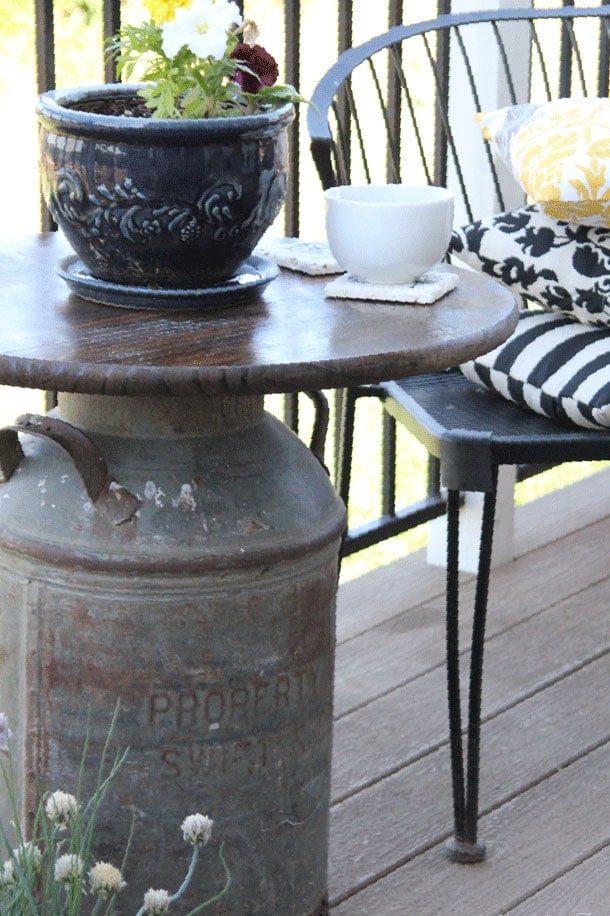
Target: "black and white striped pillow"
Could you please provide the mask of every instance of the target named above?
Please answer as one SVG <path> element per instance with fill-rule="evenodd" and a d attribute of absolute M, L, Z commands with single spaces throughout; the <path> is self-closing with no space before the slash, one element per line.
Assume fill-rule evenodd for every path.
<path fill-rule="evenodd" d="M 508 400 L 559 422 L 590 428 L 610 428 L 610 329 L 592 328 L 551 311 L 524 310 L 515 331 L 507 341 L 496 349 L 461 366 L 462 373 L 472 381 L 494 390 Z"/>

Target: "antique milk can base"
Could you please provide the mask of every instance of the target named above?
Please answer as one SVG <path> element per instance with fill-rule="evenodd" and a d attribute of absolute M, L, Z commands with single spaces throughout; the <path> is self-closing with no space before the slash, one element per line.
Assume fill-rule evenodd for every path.
<path fill-rule="evenodd" d="M 286 426 L 264 411 L 263 396 L 126 397 L 61 393 L 51 414 L 8 429 L 24 433 L 16 459 L 0 489 L 0 708 L 7 713 L 19 751 L 14 760 L 24 822 L 31 822 L 41 785 L 73 792 L 79 779 L 85 798 L 92 792 L 112 712 L 120 701 L 111 750 L 130 750 L 96 818 L 96 855 L 104 861 L 121 862 L 131 830 L 132 840 L 118 914 L 135 913 L 147 887 L 177 888 L 188 854 L 179 825 L 189 813 L 207 813 L 214 821 L 214 835 L 181 902 L 192 909 L 223 887 L 226 880 L 217 845 L 224 843 L 231 888 L 211 912 L 222 916 L 318 916 L 326 896 L 332 737 L 332 706 L 338 554 L 346 513 L 318 459 Z M 112 479 L 95 494 L 91 479 L 103 463 Z M 80 777 L 83 741 L 88 728 L 90 758 Z M 123 505 L 126 491 L 138 502 L 117 516 L 113 507 Z M 0 815 L 7 804 L 0 794 Z"/>
<path fill-rule="evenodd" d="M 278 275 L 279 270 L 274 263 L 254 255 L 246 259 L 236 273 L 227 281 L 204 288 L 160 288 L 111 283 L 94 277 L 77 255 L 71 255 L 61 261 L 56 272 L 65 280 L 71 290 L 82 298 L 103 304 L 126 308 L 163 310 L 168 309 L 197 309 L 227 305 L 239 305 L 255 297 Z"/>

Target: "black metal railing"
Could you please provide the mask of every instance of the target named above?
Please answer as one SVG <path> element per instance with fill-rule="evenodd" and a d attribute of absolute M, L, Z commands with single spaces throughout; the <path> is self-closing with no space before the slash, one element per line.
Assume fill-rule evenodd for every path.
<path fill-rule="evenodd" d="M 315 60 L 318 77 L 331 65 L 335 57 L 354 43 L 406 21 L 417 21 L 451 13 L 451 0 L 386 0 L 385 4 L 359 4 L 356 10 L 353 0 L 336 0 L 336 5 L 328 4 L 328 19 L 323 24 L 324 31 L 332 27 L 334 17 L 336 25 L 336 39 L 330 50 L 328 60 L 321 55 L 318 46 L 310 47 L 312 40 L 303 36 L 309 13 L 305 0 L 277 0 L 278 12 L 283 15 L 284 47 L 283 75 L 287 82 L 300 86 L 305 61 Z M 35 0 L 37 80 L 38 92 L 52 88 L 56 81 L 56 36 L 61 24 L 53 13 L 61 5 L 61 0 Z M 292 128 L 290 189 L 285 208 L 285 231 L 291 235 L 299 235 L 302 201 L 302 180 L 303 162 L 310 154 L 301 141 L 301 116 L 296 119 Z M 100 16 L 100 57 L 106 82 L 115 79 L 114 63 L 104 56 L 104 42 L 117 31 L 121 22 L 121 0 L 89 0 L 89 4 Z M 562 77 L 566 95 L 573 78 L 574 54 L 561 54 L 563 68 Z M 448 48 L 438 48 L 436 55 L 438 75 L 445 80 L 448 75 Z M 256 17 L 256 0 L 239 0 L 238 5 L 248 14 Z M 567 49 L 573 44 L 570 23 L 566 22 L 563 40 Z M 606 70 L 600 82 L 600 94 L 607 94 L 608 74 Z M 437 159 L 437 179 L 443 176 L 442 154 Z M 548 4 L 534 0 L 530 3 L 523 1 L 523 6 L 542 7 Z M 563 7 L 574 7 L 574 0 L 563 0 Z M 590 6 L 600 6 L 602 1 L 591 0 Z M 366 34 L 360 19 L 364 16 L 366 20 Z M 397 118 L 397 106 L 389 113 Z M 396 84 L 396 97 L 400 93 Z"/>

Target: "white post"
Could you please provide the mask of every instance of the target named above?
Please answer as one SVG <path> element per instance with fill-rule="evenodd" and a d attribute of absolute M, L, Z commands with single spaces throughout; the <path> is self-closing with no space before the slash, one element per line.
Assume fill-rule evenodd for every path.
<path fill-rule="evenodd" d="M 485 155 L 485 148 L 475 118 L 477 107 L 469 87 L 468 77 L 459 46 L 454 36 L 451 40 L 451 65 L 449 83 L 449 116 L 461 168 L 464 175 L 475 220 L 498 209 L 492 182 L 478 180 L 477 175 L 486 173 L 488 169 L 481 170 L 481 157 Z M 511 102 L 496 43 L 489 40 L 491 34 L 488 24 L 480 27 L 472 26 L 462 33 L 479 99 L 478 110 L 488 111 L 509 105 Z M 519 98 L 527 99 L 529 87 L 529 61 L 530 51 L 528 23 L 514 22 L 503 27 L 515 90 Z M 522 0 L 452 0 L 452 13 L 523 7 Z M 522 206 L 524 202 L 523 190 L 505 167 L 499 162 L 498 169 L 500 184 L 507 209 Z M 450 154 L 448 164 L 448 188 L 457 187 L 457 176 Z M 458 200 L 456 204 L 455 225 L 461 225 L 468 221 L 466 212 Z"/>
<path fill-rule="evenodd" d="M 513 466 L 503 465 L 499 469 L 492 561 L 492 566 L 497 566 L 511 561 L 514 557 L 514 488 L 517 470 Z M 483 493 L 465 493 L 464 505 L 460 510 L 459 568 L 465 572 L 477 573 L 480 540 Z M 431 566 L 446 566 L 447 538 L 446 515 L 429 522 L 428 536 L 427 561 Z"/>

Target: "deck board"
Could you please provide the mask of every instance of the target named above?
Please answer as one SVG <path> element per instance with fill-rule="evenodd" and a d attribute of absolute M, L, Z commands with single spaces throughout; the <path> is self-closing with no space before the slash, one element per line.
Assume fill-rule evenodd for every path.
<path fill-rule="evenodd" d="M 610 656 L 608 535 L 610 531 L 610 470 L 518 510 L 519 560 L 493 570 L 483 697 L 481 807 L 481 837 L 488 845 L 488 859 L 478 866 L 458 866 L 443 859 L 444 842 L 452 829 L 443 654 L 444 573 L 427 566 L 421 552 L 340 588 L 338 608 L 338 638 L 330 858 L 331 909 L 342 916 L 400 914 L 461 914 L 475 916 L 500 913 L 610 916 L 610 796 L 607 791 L 610 768 Z M 465 647 L 473 579 L 463 576 Z"/>
<path fill-rule="evenodd" d="M 511 910 L 511 916 L 538 916 L 552 911 L 557 916 L 575 916 L 574 902 L 578 901 L 578 912 L 583 914 L 606 913 L 610 910 L 610 845 L 606 843 L 603 848 L 578 863 L 552 883 Z M 605 905 L 600 905 L 600 901 L 605 901 Z"/>
<path fill-rule="evenodd" d="M 600 841 L 609 842 L 608 797 L 610 790 L 610 769 L 608 765 L 608 745 L 606 744 L 557 772 L 483 818 L 481 826 L 489 846 L 488 859 L 476 867 L 457 866 L 444 860 L 442 846 L 435 846 L 362 892 L 358 899 L 352 897 L 336 908 L 337 916 L 360 916 L 364 914 L 455 914 L 500 914 L 508 912 L 522 896 L 527 883 L 534 887 L 554 882 L 569 868 L 574 860 L 583 858 L 599 847 Z M 591 913 L 608 913 L 606 898 L 595 900 Z M 569 903 L 575 914 L 580 912 L 578 898 Z M 587 811 L 587 819 L 573 815 L 584 807 Z"/>
<path fill-rule="evenodd" d="M 482 714 L 485 721 L 582 664 L 610 650 L 610 628 L 605 617 L 608 586 L 603 583 L 581 593 L 582 597 L 597 612 L 584 615 L 570 603 L 566 608 L 563 603 L 540 613 L 489 641 L 486 648 Z M 447 739 L 447 717 L 445 707 L 445 668 L 440 665 L 414 681 L 383 696 L 335 722 L 333 773 L 333 797 L 339 798 L 352 793 L 375 778 L 392 771 Z"/>
<path fill-rule="evenodd" d="M 380 696 L 444 661 L 444 593 L 429 601 L 406 609 L 337 647 L 337 668 L 335 694 L 335 713 L 338 718 L 375 696 Z M 593 567 L 601 577 L 607 563 L 606 524 L 602 521 L 520 558 L 508 567 L 499 567 L 495 572 L 489 602 L 487 633 L 491 637 L 546 608 L 549 601 L 549 581 L 553 583 L 553 600 L 557 602 L 577 594 L 589 584 Z M 460 637 L 466 643 L 469 634 L 474 587 L 471 577 L 462 578 Z M 408 593 L 408 583 L 405 579 L 404 588 Z"/>

